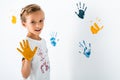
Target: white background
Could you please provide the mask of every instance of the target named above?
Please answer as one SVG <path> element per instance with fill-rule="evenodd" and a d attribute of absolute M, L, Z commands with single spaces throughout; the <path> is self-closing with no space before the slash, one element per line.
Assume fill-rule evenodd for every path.
<path fill-rule="evenodd" d="M 119 37 L 120 33 L 120 9 L 119 0 L 65 0 L 10 0 L 3 0 L 0 4 L 0 38 L 0 79 L 3 80 L 22 80 L 21 71 L 21 61 L 22 55 L 18 53 L 16 49 L 19 45 L 19 41 L 25 37 L 27 32 L 25 28 L 20 24 L 19 15 L 21 8 L 30 3 L 36 3 L 40 5 L 43 9 L 45 13 L 46 18 L 45 19 L 45 25 L 42 33 L 41 36 L 45 38 L 47 42 L 49 52 L 49 56 L 51 64 L 51 80 L 120 80 L 120 49 L 119 51 L 120 39 Z M 90 58 L 86 58 L 83 54 L 78 53 L 79 49 L 79 42 L 81 41 L 84 40 L 90 42 L 92 46 Z M 92 19 L 94 22 L 97 17 L 101 19 L 101 24 L 105 26 L 104 27 L 98 34 L 93 35 L 90 30 L 90 26 L 92 25 L 90 22 Z M 78 2 L 84 3 L 87 8 L 84 19 L 80 19 L 74 12 L 78 10 L 77 9 L 76 3 L 80 3 Z M 58 33 L 56 38 L 60 40 L 57 43 L 56 47 L 53 47 L 50 43 L 50 33 L 52 32 L 56 32 Z M 11 20 L 11 16 L 13 15 L 17 16 L 17 23 L 12 25 Z"/>

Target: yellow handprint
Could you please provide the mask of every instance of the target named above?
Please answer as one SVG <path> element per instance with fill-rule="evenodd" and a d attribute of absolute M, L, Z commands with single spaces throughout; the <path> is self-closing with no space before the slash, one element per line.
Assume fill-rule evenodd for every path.
<path fill-rule="evenodd" d="M 97 34 L 97 32 L 101 30 L 103 27 L 103 26 L 100 28 L 97 23 L 93 23 L 95 24 L 91 26 L 91 30 L 93 34 Z"/>
<path fill-rule="evenodd" d="M 90 27 L 91 29 L 92 34 L 97 34 L 99 30 L 100 31 L 104 26 L 99 27 L 97 23 L 95 21 L 94 24 Z M 99 22 L 102 21 L 98 18 L 95 19 Z"/>
<path fill-rule="evenodd" d="M 16 24 L 17 21 L 16 16 L 12 16 L 12 18 L 11 22 L 14 24 Z"/>
<path fill-rule="evenodd" d="M 24 57 L 25 58 L 30 61 L 30 59 L 31 61 L 33 57 L 36 52 L 37 48 L 36 46 L 33 50 L 33 52 L 31 49 L 29 45 L 28 40 L 23 40 L 23 45 L 20 41 L 20 46 L 22 49 L 21 51 L 18 47 L 17 49 Z"/>

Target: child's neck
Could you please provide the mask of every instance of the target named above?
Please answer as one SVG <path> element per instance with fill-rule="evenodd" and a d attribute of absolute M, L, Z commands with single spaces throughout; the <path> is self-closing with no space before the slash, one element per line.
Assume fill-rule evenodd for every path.
<path fill-rule="evenodd" d="M 37 40 L 41 40 L 42 39 L 38 36 L 27 34 L 27 38 L 28 36 L 29 38 Z"/>

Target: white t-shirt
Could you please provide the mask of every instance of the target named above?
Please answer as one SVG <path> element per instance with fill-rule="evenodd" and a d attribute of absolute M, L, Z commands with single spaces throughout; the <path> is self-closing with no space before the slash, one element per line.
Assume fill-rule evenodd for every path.
<path fill-rule="evenodd" d="M 27 80 L 50 80 L 50 65 L 48 56 L 48 52 L 45 40 L 43 39 L 39 40 L 35 40 L 27 37 L 26 39 L 27 39 L 29 43 L 32 50 L 37 46 L 38 47 L 36 52 L 32 60 L 31 65 L 31 71 L 30 75 Z"/>

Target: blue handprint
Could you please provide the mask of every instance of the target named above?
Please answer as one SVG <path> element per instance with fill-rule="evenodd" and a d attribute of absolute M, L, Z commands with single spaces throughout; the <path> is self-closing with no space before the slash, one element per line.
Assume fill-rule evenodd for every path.
<path fill-rule="evenodd" d="M 75 12 L 75 14 L 77 14 L 79 18 L 84 19 L 85 12 L 87 8 L 87 6 L 86 8 L 84 3 L 83 2 L 83 7 L 81 7 L 81 2 L 79 2 L 79 6 L 77 2 L 77 5 L 76 3 L 78 10 L 79 13 Z"/>
<path fill-rule="evenodd" d="M 83 54 L 88 58 L 90 57 L 91 51 L 91 44 L 89 43 L 87 44 L 84 40 L 81 42 L 79 42 L 79 48 L 80 46 L 83 50 Z"/>
<path fill-rule="evenodd" d="M 51 34 L 51 38 L 50 39 L 51 45 L 55 47 L 57 43 L 58 39 L 56 39 L 57 35 L 57 32 L 52 32 Z"/>

